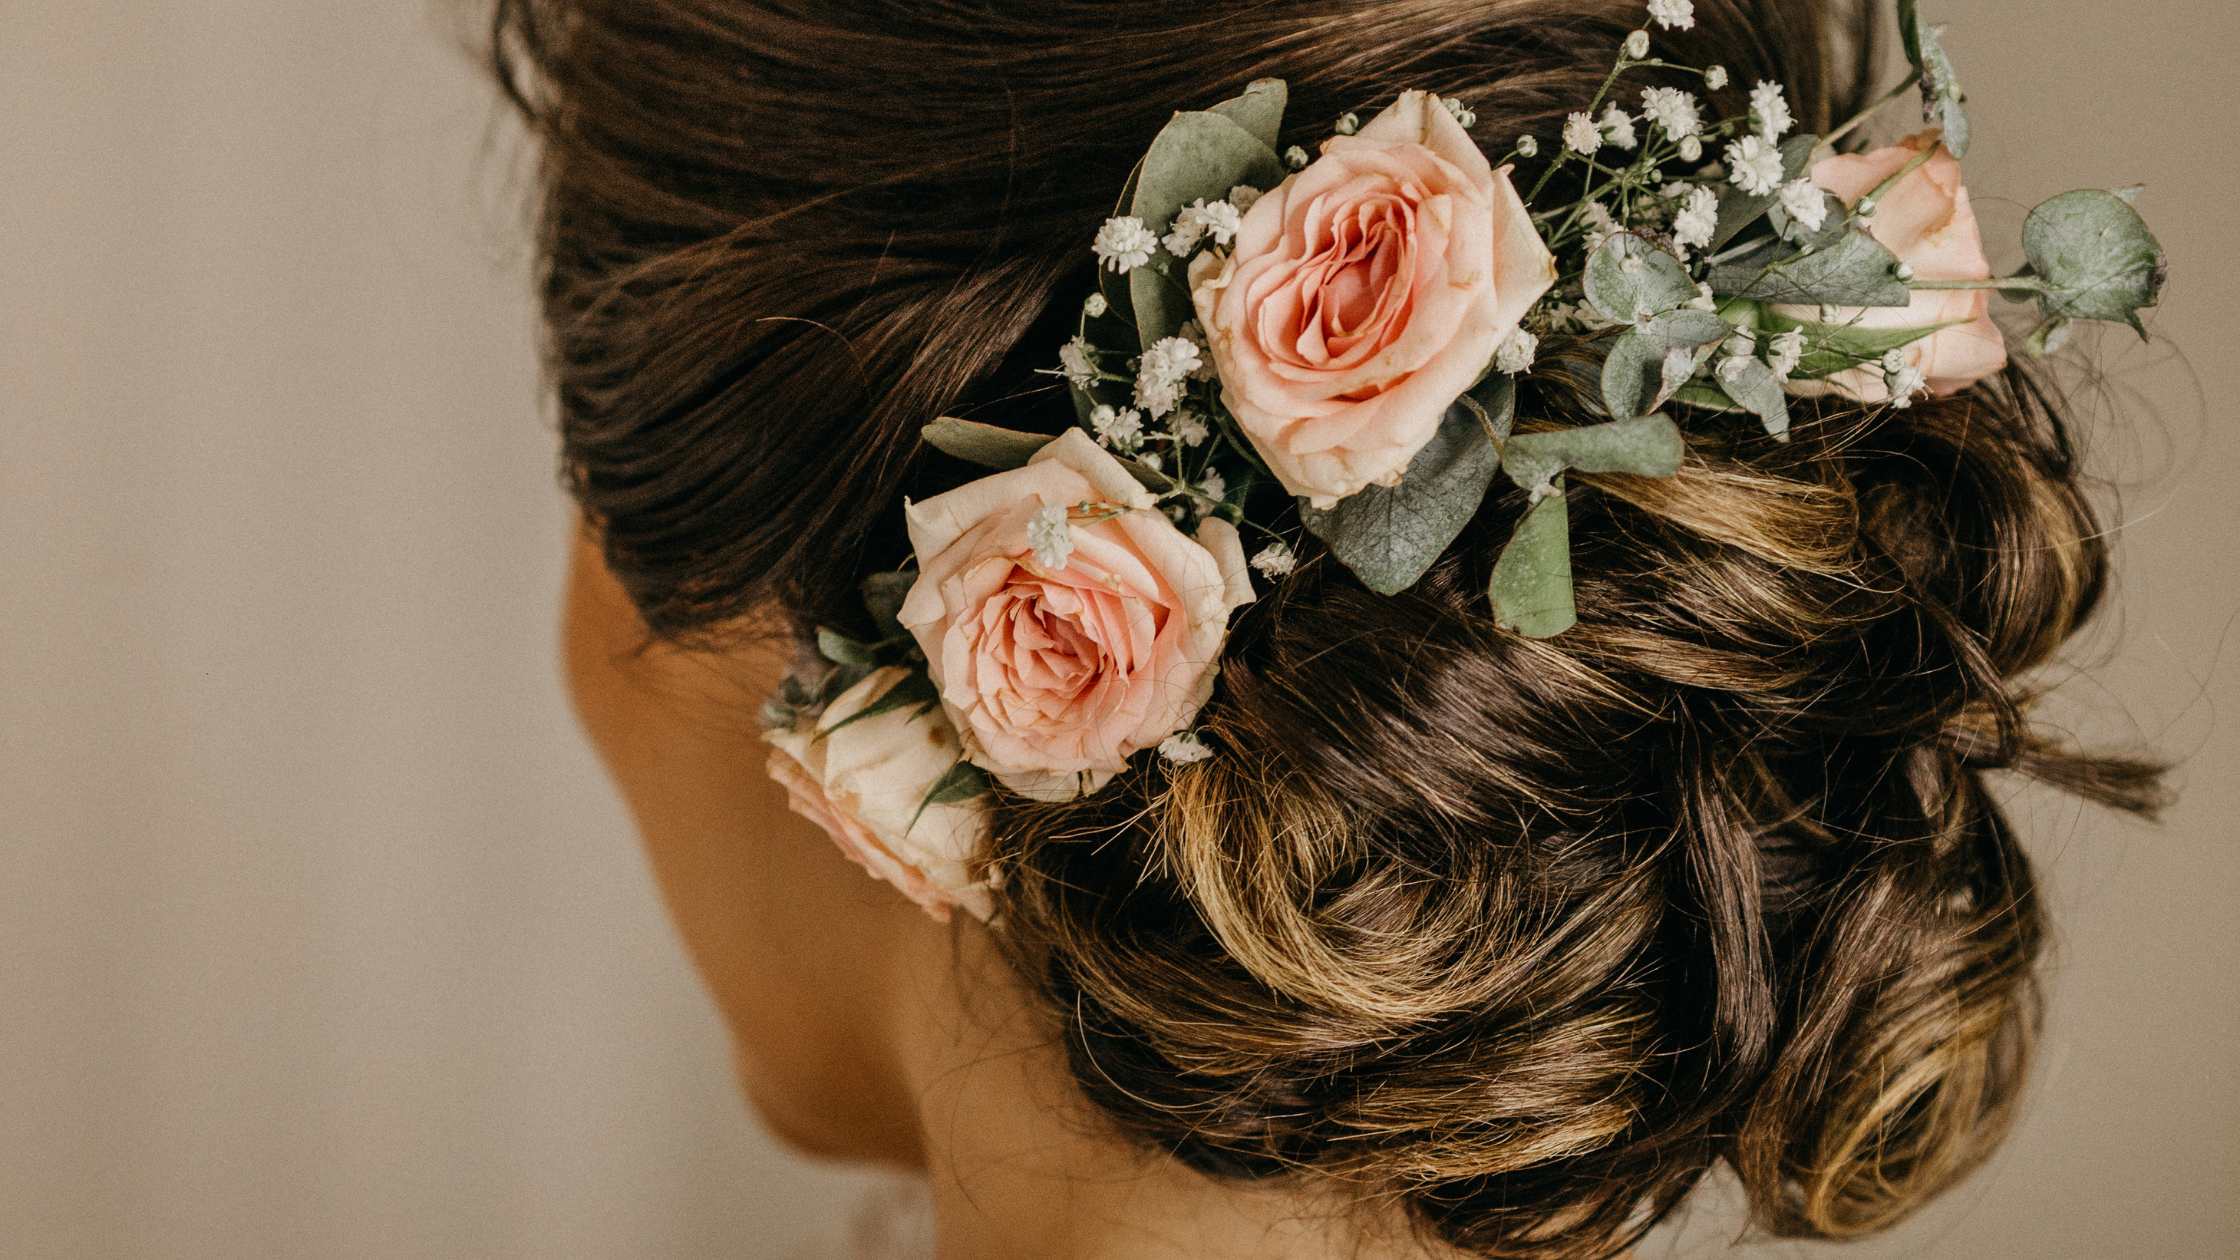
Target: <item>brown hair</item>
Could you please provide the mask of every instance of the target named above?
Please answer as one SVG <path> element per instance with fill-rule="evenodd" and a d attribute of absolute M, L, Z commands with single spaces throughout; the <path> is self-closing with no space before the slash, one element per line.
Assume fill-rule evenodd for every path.
<path fill-rule="evenodd" d="M 1571 507 L 1581 624 L 1545 643 L 1496 630 L 1482 591 L 1522 497 L 1504 491 L 1415 591 L 1379 598 L 1315 558 L 1240 616 L 1206 722 L 1223 754 L 1188 769 L 1146 763 L 1081 803 L 1000 805 L 990 859 L 1003 873 L 1000 940 L 1062 1034 L 1081 1087 L 1123 1131 L 1216 1175 L 1312 1174 L 1406 1204 L 1435 1237 L 1484 1256 L 1605 1256 L 1640 1237 L 1719 1161 L 1738 1174 L 1767 1230 L 1834 1237 L 1885 1227 L 1978 1163 L 2010 1117 L 2037 1017 L 2032 969 L 2043 931 L 2029 866 L 1984 778 L 2011 769 L 2127 809 L 2155 804 L 2157 767 L 2067 750 L 2031 727 L 2021 675 L 2046 662 L 2100 602 L 2107 560 L 2056 401 L 2021 369 L 1959 397 L 1873 415 L 1814 403 L 1786 445 L 1715 417 L 1690 417 L 1687 466 L 1671 481 L 1595 477 Z M 1288 79 L 1298 140 L 1412 86 L 1468 100 L 1486 148 L 1554 127 L 1592 92 L 1641 12 L 1638 0 L 1295 0 L 1187 7 L 1151 0 L 880 4 L 814 0 L 499 0 L 497 72 L 544 142 L 545 301 L 568 475 L 617 573 L 658 635 L 716 636 L 773 601 L 804 620 L 853 621 L 857 574 L 900 559 L 899 502 L 965 476 L 918 446 L 916 426 L 946 412 L 1057 431 L 1070 409 L 1040 376 L 1093 280 L 1087 240 L 1168 110 L 1219 100 L 1261 75 Z M 1671 37 L 1685 59 L 1786 83 L 1804 129 L 1822 128 L 1861 99 L 1877 49 L 1873 7 L 1784 0 L 1697 0 L 1697 28 Z M 1525 414 L 1577 414 L 1589 387 L 1571 364 L 1536 368 Z"/>

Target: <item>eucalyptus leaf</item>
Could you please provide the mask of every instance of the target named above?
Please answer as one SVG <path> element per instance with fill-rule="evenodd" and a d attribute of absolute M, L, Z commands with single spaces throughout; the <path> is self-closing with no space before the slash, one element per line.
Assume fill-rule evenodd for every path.
<path fill-rule="evenodd" d="M 1534 503 L 1519 522 L 1496 562 L 1487 591 L 1498 624 L 1533 639 L 1556 636 L 1577 623 L 1570 560 L 1567 497 L 1560 478 L 1552 486 L 1552 492 Z"/>
<path fill-rule="evenodd" d="M 1758 416 L 1767 434 L 1786 441 L 1790 421 L 1786 393 L 1780 380 L 1769 365 L 1757 358 L 1736 356 L 1722 360 L 1715 375 L 1722 392 L 1743 408 Z"/>
<path fill-rule="evenodd" d="M 1880 360 L 1887 352 L 1907 346 L 1952 326 L 1955 322 L 1897 328 L 1866 327 L 1855 323 L 1836 324 L 1778 321 L 1781 332 L 1792 328 L 1804 331 L 1808 348 L 1790 377 L 1799 380 L 1816 380 Z"/>
<path fill-rule="evenodd" d="M 1250 129 L 1267 102 L 1263 100 L 1235 110 L 1247 116 L 1243 123 L 1226 112 L 1190 111 L 1176 113 L 1154 139 L 1139 169 L 1130 209 L 1153 233 L 1163 235 L 1181 208 L 1198 199 L 1221 200 L 1238 183 L 1269 189 L 1284 178 L 1284 168 L 1273 148 Z M 1139 345 L 1146 346 L 1177 331 L 1192 314 L 1182 262 L 1161 250 L 1152 265 L 1132 269 L 1127 276 Z"/>
<path fill-rule="evenodd" d="M 1963 107 L 1966 97 L 1942 38 L 1943 28 L 1929 25 L 1918 11 L 1917 0 L 1899 0 L 1898 15 L 1905 51 L 1920 80 L 1926 120 L 1942 129 L 1944 142 L 1955 158 L 1964 157 L 1970 142 L 1970 126 Z"/>
<path fill-rule="evenodd" d="M 1635 234 L 1614 233 L 1588 258 L 1582 283 L 1587 300 L 1604 317 L 1620 324 L 1634 324 L 1689 304 L 1699 297 L 1696 285 L 1678 259 Z"/>
<path fill-rule="evenodd" d="M 1819 229 L 1805 229 L 1782 205 L 1776 205 L 1770 213 L 1771 222 L 1781 239 L 1805 251 L 1824 249 L 1840 243 L 1842 235 L 1850 229 L 1850 212 L 1841 199 L 1821 188 L 1818 193 L 1822 203 L 1822 220 Z"/>
<path fill-rule="evenodd" d="M 1218 113 L 1237 123 L 1272 151 L 1277 150 L 1281 125 L 1288 99 L 1287 84 L 1277 77 L 1254 80 L 1239 96 L 1209 107 L 1210 112 Z"/>
<path fill-rule="evenodd" d="M 1765 215 L 1779 203 L 1778 192 L 1753 195 L 1730 183 L 1721 186 L 1717 211 L 1716 225 L 1708 250 L 1716 252 Z M 1821 140 L 1814 134 L 1797 134 L 1780 144 L 1785 182 L 1803 177 L 1810 168 L 1813 153 Z"/>
<path fill-rule="evenodd" d="M 1430 442 L 1414 457 L 1397 486 L 1369 486 L 1323 511 L 1301 503 L 1301 521 L 1371 590 L 1387 596 L 1411 589 L 1477 513 L 1502 459 L 1488 426 L 1505 435 L 1514 412 L 1515 388 L 1509 377 L 1497 376 L 1482 384 L 1468 403 L 1460 401 L 1450 408 Z"/>
<path fill-rule="evenodd" d="M 832 628 L 820 626 L 814 631 L 818 652 L 823 658 L 839 666 L 869 669 L 877 664 L 875 652 L 870 646 L 857 641 Z"/>
<path fill-rule="evenodd" d="M 2054 197 L 2034 209 L 2023 224 L 2023 245 L 2032 270 L 2047 289 L 2038 298 L 2046 319 L 2088 319 L 2127 323 L 2146 336 L 2138 311 L 2157 305 L 2168 271 L 2165 251 L 2129 201 L 2115 192 L 2080 189 Z"/>
<path fill-rule="evenodd" d="M 953 417 L 941 417 L 923 426 L 921 436 L 928 444 L 954 457 L 982 466 L 1001 470 L 1023 466 L 1044 446 L 1054 439 L 1051 435 L 1026 433 Z"/>
<path fill-rule="evenodd" d="M 887 637 L 897 637 L 905 632 L 899 621 L 899 612 L 918 575 L 913 572 L 884 571 L 871 574 L 864 579 L 860 589 L 867 609 L 880 633 Z"/>
<path fill-rule="evenodd" d="M 1904 307 L 1911 303 L 1911 291 L 1898 274 L 1899 259 L 1866 232 L 1851 226 L 1833 245 L 1803 253 L 1782 245 L 1765 246 L 1740 259 L 1714 267 L 1709 280 L 1716 294 L 1775 304 L 1857 307 Z"/>
<path fill-rule="evenodd" d="M 1674 423 L 1662 414 L 1614 420 L 1594 425 L 1514 434 L 1501 451 L 1502 468 L 1517 485 L 1536 495 L 1545 493 L 1565 470 L 1668 478 L 1678 472 L 1685 445 Z"/>
<path fill-rule="evenodd" d="M 1717 413 L 1731 413 L 1743 409 L 1712 381 L 1698 380 L 1691 382 L 1675 392 L 1670 401 Z"/>
<path fill-rule="evenodd" d="M 1601 379 L 1604 407 L 1614 420 L 1650 414 L 1679 385 L 1667 379 L 1668 356 L 1675 350 L 1690 350 L 1724 339 L 1729 333 L 1729 325 L 1713 312 L 1684 308 L 1659 315 L 1611 340 Z"/>

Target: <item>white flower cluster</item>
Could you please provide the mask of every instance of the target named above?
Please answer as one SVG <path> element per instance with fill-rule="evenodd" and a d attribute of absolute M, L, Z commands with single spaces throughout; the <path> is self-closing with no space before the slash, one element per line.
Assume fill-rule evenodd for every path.
<path fill-rule="evenodd" d="M 1159 244 L 1158 238 L 1140 217 L 1130 215 L 1110 218 L 1100 227 L 1092 248 L 1101 265 L 1113 272 L 1123 274 L 1149 263 Z"/>
<path fill-rule="evenodd" d="M 1650 18 L 1664 29 L 1691 29 L 1695 24 L 1693 0 L 1649 0 L 1648 11 Z"/>
<path fill-rule="evenodd" d="M 1179 212 L 1163 242 L 1165 249 L 1175 257 L 1186 257 L 1198 248 L 1201 242 L 1210 238 L 1217 246 L 1229 246 L 1240 228 L 1241 215 L 1236 206 L 1228 201 L 1208 201 L 1198 198 Z"/>
<path fill-rule="evenodd" d="M 1716 231 L 1718 198 L 1710 188 L 1699 185 L 1687 188 L 1673 221 L 1672 234 L 1674 243 L 1684 249 L 1702 249 L 1710 244 Z"/>
<path fill-rule="evenodd" d="M 1038 564 L 1052 570 L 1062 569 L 1069 563 L 1073 548 L 1067 507 L 1060 505 L 1046 505 L 1032 515 L 1027 526 L 1027 538 Z"/>
<path fill-rule="evenodd" d="M 1152 418 L 1164 417 L 1180 404 L 1187 381 L 1206 368 L 1201 348 L 1195 341 L 1182 336 L 1170 336 L 1157 340 L 1145 350 L 1139 362 L 1134 389 L 1134 403 Z"/>

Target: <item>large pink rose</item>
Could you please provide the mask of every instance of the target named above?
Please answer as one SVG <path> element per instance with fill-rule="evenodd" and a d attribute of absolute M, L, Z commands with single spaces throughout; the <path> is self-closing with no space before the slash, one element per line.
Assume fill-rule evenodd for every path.
<path fill-rule="evenodd" d="M 1836 155 L 1813 165 L 1811 179 L 1851 206 L 1934 145 L 1934 155 L 1880 196 L 1870 227 L 1871 235 L 1912 268 L 1916 280 L 1977 280 L 1992 275 L 1959 161 L 1942 147 L 1941 134 L 1933 129 L 1893 146 L 1858 155 Z M 1951 325 L 1904 348 L 1904 358 L 1923 373 L 1933 394 L 1950 395 L 2004 368 L 2008 359 L 2003 333 L 1989 317 L 1989 290 L 1916 290 L 1909 307 L 1845 308 L 1827 312 L 1825 321 L 1875 330 Z M 1867 365 L 1817 381 L 1793 381 L 1791 391 L 1808 395 L 1836 394 L 1867 404 L 1886 402 L 1891 397 L 1880 368 Z M 1812 322 L 1824 319 L 1818 307 L 1778 308 L 1788 317 Z"/>
<path fill-rule="evenodd" d="M 771 749 L 766 768 L 771 778 L 787 791 L 789 808 L 824 829 L 841 850 L 874 877 L 887 881 L 939 920 L 947 921 L 954 905 L 985 921 L 991 913 L 991 891 L 974 873 L 973 861 L 985 833 L 984 811 L 977 801 L 926 804 L 927 792 L 955 765 L 961 753 L 960 742 L 942 713 L 919 714 L 907 706 L 863 717 L 856 716 L 910 676 L 899 666 L 875 671 L 835 699 L 820 716 L 764 732 Z"/>
<path fill-rule="evenodd" d="M 1554 262 L 1503 168 L 1496 172 L 1447 109 L 1423 91 L 1410 91 L 1353 136 L 1330 139 L 1320 158 L 1261 198 L 1245 213 L 1233 252 L 1203 252 L 1188 270 L 1193 302 L 1220 378 L 1224 403 L 1285 488 L 1323 508 L 1372 484 L 1394 484 L 1434 433 L 1447 409 L 1487 370 L 1496 350 L 1555 279 Z"/>
<path fill-rule="evenodd" d="M 1027 466 L 995 474 L 906 508 L 908 530 L 921 569 L 899 616 L 924 650 L 933 680 L 972 760 L 1021 795 L 1063 800 L 1100 785 L 1133 754 L 1185 729 L 1210 694 L 1229 615 L 1253 596 L 1238 533 L 1228 523 L 1208 518 L 1192 537 L 1181 532 L 1119 462 L 1077 428 L 1045 446 Z M 1058 568 L 1037 560 L 1029 525 L 1046 506 L 1068 510 L 1071 553 Z"/>

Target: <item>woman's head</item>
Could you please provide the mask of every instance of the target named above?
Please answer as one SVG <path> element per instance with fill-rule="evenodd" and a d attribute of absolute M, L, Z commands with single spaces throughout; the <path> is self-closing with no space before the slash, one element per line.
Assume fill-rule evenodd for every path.
<path fill-rule="evenodd" d="M 2031 971 L 2042 931 L 2028 867 L 1983 779 L 2006 768 L 2135 808 L 2152 801 L 2151 768 L 2067 752 L 2031 729 L 2019 677 L 2048 660 L 2098 603 L 2107 563 L 2055 401 L 2019 370 L 1957 397 L 1869 413 L 1834 399 L 1802 406 L 1789 443 L 1714 417 L 1687 426 L 1689 460 L 1675 479 L 1600 477 L 1570 516 L 1580 624 L 1548 642 L 1498 630 L 1482 592 L 1525 496 L 1501 491 L 1415 590 L 1381 597 L 1314 556 L 1237 617 L 1203 722 L 1220 754 L 1185 767 L 1139 759 L 1101 792 L 1067 805 L 1003 798 L 986 841 L 1002 947 L 1041 1005 L 1080 1087 L 1119 1131 L 1209 1173 L 1254 1179 L 1293 1173 L 1405 1204 L 1432 1235 L 1484 1255 L 1602 1255 L 1656 1219 L 1718 1162 L 1740 1174 L 1760 1223 L 1785 1234 L 1847 1235 L 1889 1224 L 1984 1155 L 2013 1107 L 2036 1016 Z M 545 141 L 545 292 L 568 475 L 614 574 L 657 637 L 714 646 L 771 608 L 798 624 L 855 622 L 858 579 L 904 557 L 902 501 L 955 486 L 961 470 L 917 444 L 925 420 L 953 413 L 1057 433 L 1071 408 L 1044 368 L 1092 282 L 1087 240 L 1165 117 L 1277 74 L 1291 84 L 1290 119 L 1314 129 L 1415 86 L 1468 101 L 1482 148 L 1554 133 L 1643 16 L 1636 0 L 1334 0 L 1181 8 L 1162 3 L 878 4 L 788 0 L 509 0 L 499 6 L 500 64 Z M 1780 80 L 1805 130 L 1852 112 L 1875 52 L 1871 12 L 1789 0 L 1697 0 L 1694 28 L 1665 37 L 1692 62 L 1727 65 L 1734 87 Z M 1535 368 L 1532 404 L 1565 416 L 1587 410 L 1586 366 L 1553 358 Z"/>

